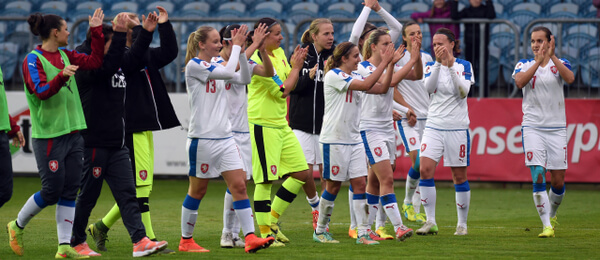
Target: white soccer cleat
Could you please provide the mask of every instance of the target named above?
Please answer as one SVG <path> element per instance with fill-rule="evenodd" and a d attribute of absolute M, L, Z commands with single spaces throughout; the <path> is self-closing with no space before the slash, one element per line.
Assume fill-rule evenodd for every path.
<path fill-rule="evenodd" d="M 234 243 L 232 234 L 230 233 L 222 233 L 221 239 L 220 242 L 220 246 L 223 248 L 232 248 L 234 247 Z"/>
<path fill-rule="evenodd" d="M 457 226 L 456 231 L 454 234 L 454 235 L 459 236 L 467 235 L 468 234 L 467 229 L 467 227 L 465 226 L 459 226 L 461 225 Z"/>

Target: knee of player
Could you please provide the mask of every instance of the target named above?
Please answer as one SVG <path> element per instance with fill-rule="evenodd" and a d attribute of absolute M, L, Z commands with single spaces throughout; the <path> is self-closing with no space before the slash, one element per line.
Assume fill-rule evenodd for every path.
<path fill-rule="evenodd" d="M 55 191 L 41 191 L 40 195 L 41 195 L 42 200 L 48 205 L 53 205 L 59 202 L 61 192 L 57 190 Z"/>
<path fill-rule="evenodd" d="M 535 165 L 533 166 L 529 166 L 530 172 L 532 176 L 532 182 L 535 183 L 544 183 L 545 185 L 546 181 L 545 174 L 546 170 L 544 167 Z"/>
<path fill-rule="evenodd" d="M 230 183 L 228 186 L 228 188 L 232 194 L 240 195 L 247 194 L 246 186 L 244 181 L 239 181 L 241 182 Z"/>

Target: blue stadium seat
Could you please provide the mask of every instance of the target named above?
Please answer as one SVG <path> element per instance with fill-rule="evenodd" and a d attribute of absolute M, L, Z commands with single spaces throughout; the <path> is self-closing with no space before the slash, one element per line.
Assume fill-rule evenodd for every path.
<path fill-rule="evenodd" d="M 0 42 L 3 42 L 5 37 L 8 32 L 8 24 L 6 22 L 2 21 L 0 21 Z"/>
<path fill-rule="evenodd" d="M 353 4 L 344 2 L 339 2 L 341 3 L 335 3 L 328 6 L 325 15 L 325 17 L 332 18 L 355 18 L 355 7 Z"/>
<path fill-rule="evenodd" d="M 218 8 L 217 16 L 221 18 L 233 18 L 244 17 L 246 12 L 246 5 L 240 2 L 228 2 L 221 4 Z"/>
<path fill-rule="evenodd" d="M 559 3 L 550 7 L 548 13 L 551 18 L 576 18 L 578 17 L 579 7 L 578 5 L 571 3 Z"/>
<path fill-rule="evenodd" d="M 165 66 L 162 70 L 163 70 L 164 75 L 167 82 L 175 83 L 177 80 L 177 74 L 181 74 L 180 83 L 184 83 L 185 81 L 185 75 L 183 71 L 177 65 L 177 60 L 174 60 L 174 61 Z M 183 63 L 185 63 L 185 57 L 187 50 L 187 43 L 186 45 L 185 43 L 180 45 L 180 50 L 178 54 L 178 59 L 181 59 L 181 65 L 183 69 L 187 65 Z M 219 29 L 221 28 L 217 28 L 217 30 Z"/>
<path fill-rule="evenodd" d="M 148 3 L 145 7 L 145 10 L 141 13 L 146 15 L 151 12 L 155 12 L 158 14 L 159 12 L 156 6 L 160 6 L 164 8 L 170 14 L 174 14 L 175 8 L 175 4 L 170 1 L 155 1 L 157 2 L 152 2 Z"/>
<path fill-rule="evenodd" d="M 180 17 L 208 17 L 209 15 L 210 10 L 210 6 L 208 3 L 204 2 L 191 2 L 186 4 L 179 10 L 179 11 L 177 15 Z"/>
<path fill-rule="evenodd" d="M 490 37 L 491 42 L 492 42 L 499 48 L 503 50 L 507 48 L 514 48 L 515 39 L 515 35 L 512 29 L 508 26 L 504 24 L 497 24 L 499 25 L 494 25 L 491 30 Z"/>
<path fill-rule="evenodd" d="M 316 3 L 308 2 L 301 2 L 293 5 L 288 13 L 287 17 L 293 24 L 297 24 L 301 21 L 307 19 L 319 17 L 319 7 Z"/>
<path fill-rule="evenodd" d="M 496 14 L 496 18 L 499 19 L 505 19 L 504 7 L 505 6 L 499 3 L 495 2 L 494 5 L 494 9 Z"/>
<path fill-rule="evenodd" d="M 580 14 L 582 17 L 589 18 L 595 18 L 597 14 L 597 9 L 595 6 L 591 5 L 590 4 L 589 8 L 584 7 L 580 9 Z"/>
<path fill-rule="evenodd" d="M 89 1 L 87 2 L 82 2 L 76 5 L 75 9 L 71 12 L 69 12 L 69 15 L 72 21 L 75 21 L 80 18 L 87 18 L 89 15 L 93 15 L 94 11 L 98 8 L 102 8 L 103 4 L 99 2 L 93 1 Z"/>
<path fill-rule="evenodd" d="M 580 58 L 582 61 L 581 69 L 581 73 L 582 79 L 584 83 L 589 85 L 592 87 L 596 88 L 600 87 L 600 48 L 594 47 L 585 52 L 581 52 Z"/>
<path fill-rule="evenodd" d="M 113 17 L 122 12 L 129 12 L 138 13 L 138 3 L 129 1 L 125 1 L 123 2 L 117 2 L 113 3 L 111 7 L 109 12 L 104 12 L 108 15 Z"/>
<path fill-rule="evenodd" d="M 3 79 L 5 82 L 9 80 L 13 77 L 16 67 L 20 63 L 18 58 L 19 52 L 19 45 L 11 42 L 4 42 L 0 44 L 0 66 L 3 72 Z"/>
<path fill-rule="evenodd" d="M 36 37 L 31 34 L 30 30 L 29 25 L 28 23 L 23 21 L 16 24 L 14 31 L 13 31 L 6 36 L 5 39 L 7 42 L 11 42 L 15 43 L 20 46 L 28 46 L 30 37 Z"/>
<path fill-rule="evenodd" d="M 509 18 L 523 30 L 528 23 L 533 20 L 540 18 L 541 8 L 540 4 L 532 3 L 521 3 L 514 6 L 508 16 Z"/>
<path fill-rule="evenodd" d="M 397 13 L 396 17 L 399 18 L 410 18 L 411 14 L 417 12 L 426 12 L 424 11 L 430 10 L 428 5 L 423 3 L 417 2 L 413 2 L 415 3 L 409 3 L 402 5 L 398 11 L 395 13 Z"/>
<path fill-rule="evenodd" d="M 40 13 L 49 14 L 53 14 L 66 18 L 67 12 L 67 3 L 62 1 L 50 1 L 48 2 L 44 2 L 41 6 L 39 10 Z"/>
<path fill-rule="evenodd" d="M 253 12 L 250 13 L 252 17 L 258 17 L 256 18 L 267 17 L 278 17 L 276 18 L 282 17 L 282 15 L 283 7 L 281 3 L 277 2 L 263 2 L 256 5 Z"/>
<path fill-rule="evenodd" d="M 496 46 L 493 42 L 490 42 L 489 46 L 488 44 L 489 55 L 487 67 L 488 79 L 488 83 L 486 84 L 490 85 L 496 82 L 498 78 L 500 66 L 499 62 L 501 54 L 501 49 Z"/>
<path fill-rule="evenodd" d="M 388 12 L 393 15 L 395 14 L 393 6 L 390 3 L 386 2 L 379 2 L 380 6 Z M 376 19 L 381 17 L 375 12 L 373 10 L 370 14 L 369 18 L 373 19 L 374 18 Z M 357 6 L 357 11 L 356 16 L 358 16 L 362 10 L 363 6 L 364 5 L 360 4 L 355 6 Z"/>
<path fill-rule="evenodd" d="M 596 26 L 589 24 L 582 24 L 580 25 L 575 25 L 571 27 L 567 31 L 567 35 L 564 37 L 564 41 L 576 48 L 580 49 L 584 47 L 597 44 L 597 39 L 598 31 Z"/>
<path fill-rule="evenodd" d="M 32 3 L 27 1 L 15 1 L 11 2 L 8 2 L 5 6 L 4 10 L 2 11 L 2 15 L 5 16 L 27 16 L 31 13 L 32 9 Z"/>

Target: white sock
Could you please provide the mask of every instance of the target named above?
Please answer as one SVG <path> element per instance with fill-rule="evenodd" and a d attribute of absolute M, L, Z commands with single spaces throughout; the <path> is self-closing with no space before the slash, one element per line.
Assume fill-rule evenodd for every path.
<path fill-rule="evenodd" d="M 191 210 L 184 207 L 182 207 L 181 226 L 181 233 L 183 238 L 189 238 L 193 236 L 193 234 L 198 214 L 198 210 Z"/>
<path fill-rule="evenodd" d="M 367 221 L 367 202 L 366 198 L 362 198 L 364 199 L 353 199 L 354 208 L 357 225 L 357 236 L 360 237 L 364 235 L 367 235 L 367 231 L 369 228 Z"/>
<path fill-rule="evenodd" d="M 549 192 L 549 202 L 551 206 L 550 213 L 550 218 L 552 218 L 556 216 L 557 210 L 560 205 L 561 204 L 565 194 L 564 192 L 560 195 L 556 194 L 552 188 Z"/>
<path fill-rule="evenodd" d="M 319 208 L 320 198 L 317 193 L 313 198 L 310 198 L 306 197 L 307 200 L 312 209 L 312 211 L 318 210 Z"/>
<path fill-rule="evenodd" d="M 317 234 L 321 234 L 327 230 L 327 225 L 333 211 L 334 205 L 334 201 L 329 200 L 325 198 L 321 198 L 319 208 L 319 215 L 317 223 L 317 227 L 315 231 Z M 324 194 L 326 194 L 325 191 Z"/>
<path fill-rule="evenodd" d="M 249 199 L 246 199 L 233 202 L 233 206 L 238 219 L 239 219 L 244 236 L 255 232 L 254 221 L 252 210 Z"/>
<path fill-rule="evenodd" d="M 37 192 L 30 197 L 19 212 L 17 218 L 17 223 L 20 227 L 25 228 L 25 227 L 33 217 L 43 210 L 46 206 L 45 202 L 41 201 L 41 196 L 39 192 Z M 38 205 L 38 203 L 42 203 L 42 205 Z"/>
<path fill-rule="evenodd" d="M 412 199 L 414 209 L 416 214 L 418 214 L 420 213 L 421 205 L 422 205 L 421 198 L 420 188 L 417 182 L 417 188 L 415 189 L 415 193 L 413 196 L 413 201 Z"/>
<path fill-rule="evenodd" d="M 241 229 L 241 223 L 239 218 L 236 213 L 236 216 L 234 217 L 233 226 L 231 230 L 231 231 L 233 238 L 239 238 L 239 234 Z M 234 213 L 235 215 L 235 210 Z"/>
<path fill-rule="evenodd" d="M 369 193 L 366 193 L 368 209 L 367 216 L 367 221 L 368 229 L 371 229 L 376 218 L 379 210 L 380 208 L 380 203 L 379 196 L 373 195 Z"/>
<path fill-rule="evenodd" d="M 400 226 L 404 225 L 403 224 L 396 199 L 395 193 L 392 193 L 381 196 L 381 200 L 384 209 L 391 222 L 394 226 L 394 230 L 397 230 Z"/>
<path fill-rule="evenodd" d="M 385 221 L 387 220 L 387 216 L 383 207 L 381 204 L 381 202 L 379 202 L 379 207 L 376 218 L 376 230 L 380 228 L 381 227 L 385 227 Z"/>
<path fill-rule="evenodd" d="M 224 199 L 223 216 L 223 228 L 222 233 L 231 233 L 233 228 L 234 223 L 237 217 L 235 211 L 233 207 L 233 198 L 228 189 L 225 193 Z"/>
<path fill-rule="evenodd" d="M 550 217 L 549 215 L 550 211 L 548 195 L 545 191 L 539 191 L 533 193 L 533 197 L 535 205 L 539 215 L 544 227 L 549 226 L 551 226 Z"/>
<path fill-rule="evenodd" d="M 425 212 L 427 216 L 427 221 L 431 223 L 436 224 L 435 214 L 436 200 L 436 190 L 435 186 L 421 186 L 419 187 L 421 194 L 421 200 L 423 207 L 424 205 Z"/>
<path fill-rule="evenodd" d="M 353 192 L 351 187 L 350 185 L 348 192 L 349 211 L 350 215 L 350 221 L 351 221 L 350 225 L 350 229 L 354 229 L 357 228 L 356 218 L 354 212 L 353 196 Z"/>
<path fill-rule="evenodd" d="M 404 204 L 413 204 L 413 197 L 415 193 L 418 186 L 418 183 L 420 179 L 415 179 L 407 175 L 407 177 L 405 187 L 405 193 Z"/>
<path fill-rule="evenodd" d="M 470 203 L 471 193 L 470 189 L 469 191 L 458 192 L 457 191 L 455 195 L 457 208 L 458 224 L 456 225 L 460 226 L 467 227 L 467 222 Z"/>
<path fill-rule="evenodd" d="M 59 201 L 56 207 L 56 212 L 55 217 L 56 215 L 57 230 L 58 240 L 59 244 L 69 244 L 71 240 L 72 231 L 75 212 L 75 201 L 69 201 L 59 200 Z"/>

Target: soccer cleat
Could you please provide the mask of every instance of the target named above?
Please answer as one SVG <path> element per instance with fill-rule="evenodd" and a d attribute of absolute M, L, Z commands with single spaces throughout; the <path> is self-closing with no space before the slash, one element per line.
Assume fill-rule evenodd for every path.
<path fill-rule="evenodd" d="M 377 241 L 381 241 L 385 240 L 385 238 L 379 237 L 376 233 L 371 230 L 367 230 L 368 234 L 368 235 L 372 240 Z"/>
<path fill-rule="evenodd" d="M 457 226 L 456 231 L 454 234 L 454 235 L 459 236 L 466 235 L 468 234 L 467 229 L 467 227 L 465 226 Z"/>
<path fill-rule="evenodd" d="M 18 227 L 16 224 L 16 219 L 7 224 L 7 230 L 9 237 L 9 244 L 11 248 L 14 253 L 20 256 L 22 256 L 24 252 L 22 236 L 23 236 L 23 229 Z"/>
<path fill-rule="evenodd" d="M 423 226 L 416 231 L 417 234 L 420 235 L 434 234 L 438 234 L 438 229 L 437 225 L 427 221 Z"/>
<path fill-rule="evenodd" d="M 319 211 L 318 210 L 314 210 L 313 212 L 312 210 L 312 216 L 313 226 L 313 230 L 316 230 L 317 226 L 318 219 L 319 215 Z"/>
<path fill-rule="evenodd" d="M 356 240 L 356 244 L 374 245 L 376 245 L 380 244 L 379 242 L 375 241 L 368 235 L 363 235 Z"/>
<path fill-rule="evenodd" d="M 395 238 L 391 235 L 387 234 L 384 227 L 380 227 L 376 230 L 376 234 L 380 237 L 386 240 L 391 240 Z"/>
<path fill-rule="evenodd" d="M 551 226 L 547 226 L 543 228 L 543 232 L 538 235 L 539 238 L 542 238 L 555 237 L 554 230 L 555 229 Z"/>
<path fill-rule="evenodd" d="M 350 228 L 348 231 L 348 234 L 350 238 L 357 239 L 357 230 L 355 227 L 354 229 Z"/>
<path fill-rule="evenodd" d="M 98 251 L 107 251 L 107 249 L 105 245 L 105 242 L 109 240 L 108 239 L 107 232 L 105 232 L 97 228 L 96 224 L 94 223 L 89 225 L 87 230 L 90 235 L 94 240 Z"/>
<path fill-rule="evenodd" d="M 177 252 L 168 248 L 164 248 L 164 249 L 157 251 L 156 254 L 161 255 L 171 255 L 176 253 Z"/>
<path fill-rule="evenodd" d="M 223 248 L 232 248 L 234 247 L 234 243 L 232 233 L 222 233 L 221 239 L 220 242 L 220 246 Z"/>
<path fill-rule="evenodd" d="M 245 241 L 239 237 L 233 237 L 233 246 L 237 248 L 245 248 Z"/>
<path fill-rule="evenodd" d="M 403 204 L 402 207 L 401 211 L 404 216 L 408 221 L 412 221 L 412 222 L 416 221 L 416 214 L 414 208 L 412 204 Z"/>
<path fill-rule="evenodd" d="M 425 223 L 426 221 L 426 214 L 424 213 L 420 213 L 416 214 L 416 222 L 419 223 Z"/>
<path fill-rule="evenodd" d="M 151 241 L 148 237 L 144 237 L 144 238 L 137 242 L 138 243 L 133 244 L 133 257 L 138 257 L 147 256 L 153 254 L 166 248 L 168 244 L 166 241 Z"/>
<path fill-rule="evenodd" d="M 320 234 L 318 234 L 315 232 L 313 232 L 313 241 L 320 243 L 339 243 L 339 241 L 332 238 L 331 234 L 327 232 L 324 232 Z"/>
<path fill-rule="evenodd" d="M 412 236 L 414 232 L 411 228 L 406 227 L 405 225 L 401 225 L 396 231 L 396 237 L 399 241 L 403 241 Z M 436 228 L 437 230 L 437 227 Z"/>
<path fill-rule="evenodd" d="M 187 239 L 181 238 L 178 250 L 182 252 L 197 252 L 201 253 L 210 252 L 210 251 L 198 245 L 193 239 L 194 238 L 189 238 Z"/>
<path fill-rule="evenodd" d="M 270 229 L 271 227 L 271 230 L 275 236 L 276 240 L 283 243 L 288 243 L 291 241 L 280 231 L 279 224 L 275 223 L 272 223 Z"/>
<path fill-rule="evenodd" d="M 557 216 L 553 216 L 555 217 L 550 218 L 551 224 L 554 228 L 555 227 L 560 224 L 558 223 L 557 219 Z"/>
<path fill-rule="evenodd" d="M 67 244 L 63 244 L 65 245 L 60 245 L 58 246 L 58 250 L 55 256 L 56 259 L 66 258 L 81 259 L 89 258 L 91 256 L 79 254 L 76 250 L 69 245 Z"/>
<path fill-rule="evenodd" d="M 102 255 L 92 250 L 87 243 L 88 242 L 84 242 L 72 248 L 79 254 L 82 255 L 91 256 L 89 257 L 96 256 L 100 256 Z"/>
<path fill-rule="evenodd" d="M 259 250 L 268 248 L 275 240 L 276 239 L 271 236 L 270 236 L 266 238 L 260 238 L 255 235 L 255 234 L 252 233 L 246 236 L 245 248 L 245 252 L 248 253 L 254 253 Z"/>
<path fill-rule="evenodd" d="M 271 245 L 271 247 L 285 247 L 285 244 L 281 242 L 276 239 L 274 234 L 271 234 L 267 236 L 267 238 L 270 237 L 274 238 L 274 242 Z"/>

